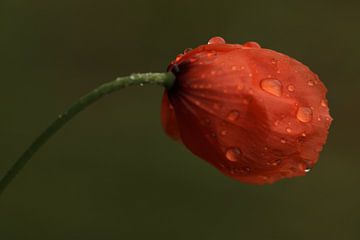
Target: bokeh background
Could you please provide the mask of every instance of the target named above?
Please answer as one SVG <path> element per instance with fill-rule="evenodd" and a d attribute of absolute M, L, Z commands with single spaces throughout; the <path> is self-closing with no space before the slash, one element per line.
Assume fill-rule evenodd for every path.
<path fill-rule="evenodd" d="M 80 96 L 102 83 L 133 72 L 164 71 L 170 60 L 184 49 L 206 43 L 211 36 L 219 35 L 233 43 L 255 40 L 265 47 L 283 52 L 304 62 L 320 75 L 329 90 L 328 97 L 332 115 L 334 119 L 327 144 L 316 167 L 305 177 L 281 181 L 273 185 L 252 186 L 233 181 L 190 153 L 182 146 L 168 139 L 162 131 L 159 118 L 162 89 L 158 87 L 128 88 L 101 100 L 74 119 L 51 140 L 32 160 L 0 198 L 0 240 L 47 239 L 206 239 L 210 240 L 227 239 L 360 239 L 359 109 L 360 1 L 317 1 L 313 0 L 291 1 L 255 1 L 225 0 L 221 1 L 109 0 L 100 1 L 90 0 L 0 0 L 0 171 L 1 175 L 36 136 L 63 110 Z"/>

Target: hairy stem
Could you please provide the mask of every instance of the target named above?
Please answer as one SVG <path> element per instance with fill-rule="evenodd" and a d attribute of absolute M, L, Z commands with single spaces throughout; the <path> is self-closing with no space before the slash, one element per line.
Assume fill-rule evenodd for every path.
<path fill-rule="evenodd" d="M 113 81 L 104 84 L 93 90 L 81 98 L 60 115 L 43 131 L 17 160 L 0 180 L 0 196 L 6 188 L 36 152 L 63 126 L 70 120 L 88 106 L 104 96 L 122 88 L 136 85 L 141 86 L 146 84 L 157 85 L 161 85 L 169 89 L 173 85 L 175 77 L 172 73 L 137 73 L 139 74 L 134 74 L 124 77 L 120 77 Z"/>

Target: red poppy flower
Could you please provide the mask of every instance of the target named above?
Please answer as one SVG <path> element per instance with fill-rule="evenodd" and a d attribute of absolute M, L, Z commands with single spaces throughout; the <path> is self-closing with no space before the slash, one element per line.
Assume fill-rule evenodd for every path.
<path fill-rule="evenodd" d="M 202 45 L 192 50 L 185 50 L 184 54 L 180 54 L 169 66 L 168 70 L 173 72 L 176 76 L 175 84 L 171 89 L 165 90 L 162 102 L 162 122 L 164 129 L 168 135 L 184 144 L 191 152 L 210 163 L 225 174 L 242 182 L 256 184 L 271 183 L 283 178 L 305 175 L 317 161 L 321 150 L 326 140 L 332 119 L 329 114 L 326 97 L 326 88 L 317 76 L 304 65 L 298 61 L 285 55 L 272 50 L 261 48 L 256 42 L 249 42 L 242 45 L 238 44 L 226 44 L 221 37 L 213 37 L 206 45 Z"/>

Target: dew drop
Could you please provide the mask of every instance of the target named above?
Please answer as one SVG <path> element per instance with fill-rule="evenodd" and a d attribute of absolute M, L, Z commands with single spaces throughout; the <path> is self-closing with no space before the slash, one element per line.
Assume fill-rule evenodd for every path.
<path fill-rule="evenodd" d="M 306 168 L 305 171 L 307 173 L 311 171 L 311 168 Z"/>
<path fill-rule="evenodd" d="M 192 52 L 192 48 L 187 48 L 184 50 L 184 54 L 186 54 L 190 52 L 191 50 Z"/>
<path fill-rule="evenodd" d="M 282 85 L 280 81 L 276 79 L 264 79 L 260 82 L 260 86 L 262 89 L 263 90 L 273 95 L 277 96 L 281 96 L 282 92 Z"/>
<path fill-rule="evenodd" d="M 219 133 L 223 136 L 227 135 L 227 131 L 225 130 L 223 130 Z"/>
<path fill-rule="evenodd" d="M 232 162 L 236 162 L 236 161 L 240 160 L 241 154 L 241 150 L 239 148 L 235 147 L 231 148 L 230 148 L 227 150 L 225 155 L 228 160 Z"/>
<path fill-rule="evenodd" d="M 207 52 L 207 57 L 210 58 L 211 58 L 217 55 L 217 53 L 215 52 L 209 52 L 208 54 Z"/>
<path fill-rule="evenodd" d="M 212 37 L 208 42 L 208 44 L 225 44 L 226 42 L 222 37 L 216 36 L 217 37 Z"/>
<path fill-rule="evenodd" d="M 286 140 L 283 138 L 281 138 L 280 142 L 284 144 L 286 143 Z"/>
<path fill-rule="evenodd" d="M 194 63 L 194 62 L 198 61 L 198 58 L 193 57 L 188 60 L 190 63 Z"/>
<path fill-rule="evenodd" d="M 309 80 L 308 83 L 309 86 L 314 86 L 314 84 L 315 84 L 313 80 Z"/>
<path fill-rule="evenodd" d="M 299 107 L 298 112 L 297 110 L 297 114 L 296 116 L 299 121 L 306 123 L 311 121 L 312 119 L 312 110 L 308 107 Z"/>
<path fill-rule="evenodd" d="M 183 54 L 178 54 L 175 60 L 176 62 L 180 60 L 182 58 Z"/>
<path fill-rule="evenodd" d="M 272 166 L 276 166 L 280 165 L 281 161 L 280 159 L 278 159 L 271 161 L 267 162 L 267 165 Z"/>
<path fill-rule="evenodd" d="M 288 89 L 289 92 L 294 92 L 295 88 L 294 85 L 290 85 L 292 84 L 288 85 L 287 89 Z"/>
<path fill-rule="evenodd" d="M 324 100 L 321 101 L 321 106 L 323 107 L 327 107 L 326 101 Z"/>
<path fill-rule="evenodd" d="M 243 46 L 251 48 L 261 48 L 261 46 L 256 42 L 250 41 L 252 42 L 247 42 L 243 44 Z"/>
<path fill-rule="evenodd" d="M 292 131 L 291 128 L 286 128 L 286 132 L 289 133 L 293 132 Z"/>
<path fill-rule="evenodd" d="M 268 177 L 266 176 L 261 176 L 261 179 L 265 181 L 269 180 L 268 179 Z"/>
<path fill-rule="evenodd" d="M 239 83 L 236 88 L 238 90 L 242 90 L 244 88 L 244 84 L 243 83 Z"/>
<path fill-rule="evenodd" d="M 219 110 L 220 109 L 220 105 L 216 103 L 215 104 L 214 102 L 213 107 L 215 110 Z"/>
<path fill-rule="evenodd" d="M 233 110 L 228 114 L 227 119 L 230 121 L 236 121 L 239 117 L 240 113 L 238 111 L 234 110 Z"/>

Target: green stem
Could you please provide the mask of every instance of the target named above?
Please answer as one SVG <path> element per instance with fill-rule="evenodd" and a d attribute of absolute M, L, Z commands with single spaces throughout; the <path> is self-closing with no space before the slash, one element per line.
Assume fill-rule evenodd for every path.
<path fill-rule="evenodd" d="M 88 106 L 104 96 L 122 88 L 135 85 L 141 86 L 146 84 L 157 85 L 161 85 L 169 89 L 173 85 L 175 77 L 172 73 L 138 73 L 140 74 L 135 74 L 125 77 L 120 77 L 113 81 L 104 84 L 93 90 L 81 98 L 55 119 L 45 131 L 43 131 L 12 166 L 6 173 L 0 181 L 0 196 L 6 188 L 36 152 L 63 126 L 77 114 L 83 110 Z"/>

